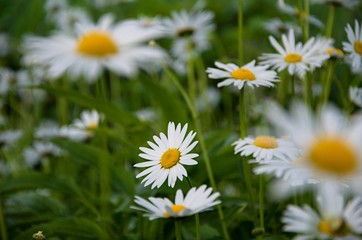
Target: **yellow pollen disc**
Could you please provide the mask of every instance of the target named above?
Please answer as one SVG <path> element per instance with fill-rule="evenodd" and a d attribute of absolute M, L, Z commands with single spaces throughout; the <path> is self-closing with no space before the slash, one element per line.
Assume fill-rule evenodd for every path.
<path fill-rule="evenodd" d="M 344 54 L 342 50 L 335 48 L 330 48 L 326 50 L 327 54 L 329 54 L 331 56 L 344 56 Z"/>
<path fill-rule="evenodd" d="M 185 206 L 183 205 L 173 205 L 170 207 L 174 213 L 178 214 L 185 209 Z"/>
<path fill-rule="evenodd" d="M 252 81 L 256 79 L 256 78 L 253 72 L 247 69 L 243 68 L 239 68 L 235 70 L 231 73 L 231 76 L 235 79 L 244 80 L 248 80 Z"/>
<path fill-rule="evenodd" d="M 362 41 L 355 41 L 354 44 L 354 50 L 360 55 L 362 55 Z"/>
<path fill-rule="evenodd" d="M 353 172 L 357 167 L 357 155 L 352 147 L 342 139 L 334 138 L 321 138 L 316 141 L 312 146 L 309 152 L 308 157 L 311 163 L 317 168 L 334 174 L 341 175 L 347 174 Z"/>
<path fill-rule="evenodd" d="M 254 145 L 255 145 L 261 148 L 272 149 L 278 147 L 278 145 L 275 138 L 271 136 L 257 136 L 254 141 Z"/>
<path fill-rule="evenodd" d="M 95 57 L 106 57 L 106 56 L 114 54 L 118 52 L 118 49 L 116 44 L 112 38 L 107 33 L 98 31 L 93 31 L 86 34 L 85 34 L 78 39 L 77 46 L 77 51 L 82 54 Z"/>
<path fill-rule="evenodd" d="M 321 220 L 318 226 L 319 231 L 331 237 L 336 237 L 345 236 L 349 234 L 349 229 L 345 221 L 342 219 L 341 219 L 338 218 L 331 221 L 323 220 Z"/>
<path fill-rule="evenodd" d="M 174 148 L 170 148 L 172 149 L 168 149 L 162 156 L 160 162 L 162 166 L 162 167 L 167 169 L 171 168 L 177 164 L 180 158 L 180 154 L 179 150 L 178 150 Z"/>
<path fill-rule="evenodd" d="M 284 57 L 284 60 L 289 63 L 296 63 L 301 62 L 302 58 L 303 57 L 299 54 L 295 53 L 290 53 L 288 54 Z"/>
<path fill-rule="evenodd" d="M 89 122 L 87 126 L 89 129 L 93 129 L 97 128 L 98 125 L 97 122 Z"/>

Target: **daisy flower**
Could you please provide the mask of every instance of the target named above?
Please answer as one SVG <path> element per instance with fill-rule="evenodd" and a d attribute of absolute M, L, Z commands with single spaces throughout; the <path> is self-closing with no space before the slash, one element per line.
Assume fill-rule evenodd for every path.
<path fill-rule="evenodd" d="M 168 186 L 174 187 L 177 179 L 183 180 L 183 176 L 187 176 L 187 172 L 183 165 L 195 165 L 198 163 L 193 159 L 199 156 L 198 154 L 189 152 L 197 145 L 198 141 L 192 142 L 196 134 L 195 132 L 191 131 L 186 135 L 188 125 L 186 123 L 183 128 L 180 124 L 176 125 L 172 122 L 169 122 L 167 136 L 163 133 L 160 133 L 160 136 L 153 136 L 155 143 L 148 141 L 147 143 L 152 148 L 140 147 L 140 151 L 144 152 L 138 155 L 147 161 L 135 164 L 134 167 L 147 168 L 137 175 L 136 178 L 147 176 L 141 181 L 146 186 L 152 184 L 151 188 L 157 187 L 159 188 L 168 178 Z"/>
<path fill-rule="evenodd" d="M 217 84 L 218 87 L 233 85 L 239 89 L 242 89 L 245 85 L 252 88 L 261 86 L 272 87 L 274 86 L 274 82 L 278 82 L 277 76 L 276 72 L 271 70 L 267 70 L 268 66 L 255 66 L 255 59 L 249 63 L 241 67 L 238 66 L 232 63 L 224 64 L 219 62 L 215 62 L 215 65 L 219 68 L 207 68 L 208 77 L 214 79 L 218 79 L 223 78 L 225 80 Z"/>
<path fill-rule="evenodd" d="M 271 173 L 295 185 L 310 183 L 327 182 L 336 182 L 343 186 L 349 186 L 358 192 L 358 186 L 362 180 L 362 150 L 360 146 L 362 139 L 362 116 L 357 116 L 349 121 L 339 110 L 330 106 L 325 107 L 317 116 L 313 115 L 305 105 L 299 104 L 293 104 L 291 114 L 286 113 L 279 107 L 275 105 L 271 105 L 267 112 L 267 116 L 271 122 L 292 140 L 300 150 L 300 155 L 296 158 L 285 157 L 272 159 L 268 162 L 262 164 L 254 169 L 255 173 L 259 174 L 266 173 Z"/>
<path fill-rule="evenodd" d="M 31 167 L 36 165 L 40 163 L 43 159 L 48 157 L 51 156 L 60 156 L 62 153 L 61 149 L 57 147 L 57 146 L 50 142 L 40 142 L 38 141 L 34 143 L 32 147 L 29 147 L 25 149 L 23 154 L 25 159 L 25 163 L 29 166 Z"/>
<path fill-rule="evenodd" d="M 284 213 L 282 220 L 284 224 L 284 231 L 298 233 L 298 235 L 294 239 L 312 240 L 316 239 L 327 240 L 346 240 L 348 239 L 353 240 L 362 239 L 357 235 L 362 233 L 362 197 L 356 197 L 346 203 L 345 197 L 340 193 L 331 189 L 324 190 L 318 195 L 317 200 L 318 212 L 307 205 L 301 207 L 293 205 L 289 205 Z"/>
<path fill-rule="evenodd" d="M 122 23 L 113 24 L 113 15 L 104 15 L 97 24 L 90 23 L 80 23 L 77 27 L 76 37 L 63 33 L 58 33 L 47 38 L 33 36 L 25 38 L 24 45 L 26 53 L 24 60 L 26 64 L 39 64 L 48 67 L 48 73 L 51 77 L 56 78 L 66 73 L 73 79 L 83 77 L 90 82 L 94 81 L 101 74 L 103 69 L 106 68 L 118 74 L 126 76 L 132 76 L 137 72 L 139 65 L 148 61 L 157 60 L 162 60 L 165 56 L 164 52 L 156 46 L 148 46 L 141 43 L 158 37 L 159 31 L 152 28 L 146 30 Z"/>
<path fill-rule="evenodd" d="M 282 34 L 283 47 L 276 41 L 274 37 L 270 36 L 269 35 L 269 39 L 272 45 L 278 52 L 277 54 L 272 53 L 268 53 L 264 54 L 260 57 L 261 61 L 261 64 L 270 65 L 279 72 L 287 68 L 290 75 L 297 74 L 299 78 L 303 79 L 305 75 L 306 71 L 312 70 L 317 67 L 321 67 L 323 61 L 329 58 L 329 56 L 326 51 L 327 49 L 322 50 L 317 47 L 324 43 L 320 40 L 316 41 L 316 38 L 311 38 L 306 42 L 304 46 L 299 41 L 296 45 L 295 40 L 294 31 L 291 29 L 289 32 L 288 36 Z"/>
<path fill-rule="evenodd" d="M 214 24 L 212 23 L 214 15 L 212 12 L 203 10 L 203 6 L 196 4 L 193 9 L 189 12 L 184 10 L 177 12 L 172 12 L 170 18 L 165 18 L 161 23 L 163 27 L 164 33 L 173 39 L 171 50 L 172 55 L 179 61 L 178 64 L 184 64 L 189 58 L 194 56 L 206 50 L 210 47 L 209 36 L 213 29 L 214 31 Z M 179 67 L 180 71 L 183 68 Z"/>
<path fill-rule="evenodd" d="M 343 50 L 349 54 L 347 57 L 347 62 L 350 62 L 352 67 L 353 71 L 357 71 L 361 69 L 362 67 L 362 21 L 360 26 L 359 22 L 355 19 L 355 27 L 354 32 L 350 24 L 348 24 L 345 28 L 349 42 L 343 42 Z"/>
<path fill-rule="evenodd" d="M 147 212 L 143 215 L 151 220 L 159 218 L 173 218 L 189 216 L 198 213 L 210 210 L 214 206 L 222 202 L 216 199 L 221 195 L 218 192 L 211 194 L 213 190 L 210 186 L 208 189 L 206 185 L 203 185 L 198 188 L 194 187 L 189 190 L 185 197 L 180 189 L 177 190 L 174 203 L 167 198 L 156 198 L 152 197 L 148 198 L 148 201 L 138 196 L 135 196 L 135 203 L 139 206 L 131 206 L 131 208 L 142 211 Z"/>
<path fill-rule="evenodd" d="M 275 18 L 267 21 L 263 24 L 265 30 L 266 30 L 272 34 L 278 36 L 282 34 L 288 33 L 290 29 L 293 29 L 297 36 L 301 34 L 301 28 L 296 24 L 292 22 L 282 22 L 279 18 Z"/>
<path fill-rule="evenodd" d="M 257 161 L 269 161 L 275 157 L 280 157 L 287 156 L 296 157 L 298 154 L 298 150 L 292 142 L 286 139 L 278 138 L 271 136 L 262 135 L 255 137 L 250 136 L 236 141 L 231 145 L 235 145 L 234 149 L 234 153 L 243 156 L 248 156 L 252 155 Z"/>

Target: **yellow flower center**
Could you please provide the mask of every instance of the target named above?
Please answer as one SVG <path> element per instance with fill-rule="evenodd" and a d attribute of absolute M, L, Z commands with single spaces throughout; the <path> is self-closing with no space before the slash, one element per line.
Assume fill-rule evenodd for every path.
<path fill-rule="evenodd" d="M 334 174 L 341 175 L 347 174 L 353 171 L 357 168 L 357 155 L 352 147 L 342 139 L 334 138 L 320 138 L 313 144 L 308 154 L 308 158 L 313 165 L 317 168 Z"/>
<path fill-rule="evenodd" d="M 354 44 L 354 49 L 358 54 L 362 55 L 362 41 L 355 41 Z"/>
<path fill-rule="evenodd" d="M 248 80 L 252 81 L 256 79 L 256 78 L 253 72 L 247 69 L 243 68 L 239 68 L 235 70 L 231 73 L 231 76 L 235 79 L 244 80 Z"/>
<path fill-rule="evenodd" d="M 167 169 L 171 168 L 177 164 L 180 158 L 180 154 L 179 150 L 178 150 L 174 148 L 170 148 L 172 149 L 168 149 L 162 156 L 160 162 L 162 166 L 162 167 Z"/>
<path fill-rule="evenodd" d="M 87 126 L 89 130 L 90 129 L 96 129 L 98 125 L 97 122 L 93 121 L 92 121 L 90 122 L 89 122 Z"/>
<path fill-rule="evenodd" d="M 112 38 L 107 33 L 98 31 L 92 31 L 82 36 L 78 39 L 76 48 L 79 53 L 90 56 L 95 57 L 99 57 L 99 58 L 114 54 L 118 52 L 118 48 L 116 44 Z"/>
<path fill-rule="evenodd" d="M 177 36 L 182 37 L 186 37 L 192 35 L 195 31 L 196 29 L 192 27 L 187 27 L 179 29 L 176 33 Z"/>
<path fill-rule="evenodd" d="M 175 205 L 170 206 L 171 210 L 176 214 L 178 214 L 185 209 L 187 208 L 185 206 L 180 204 L 178 206 L 177 204 Z M 164 212 L 163 215 L 168 218 L 170 217 L 170 214 L 168 212 Z"/>
<path fill-rule="evenodd" d="M 257 136 L 254 141 L 254 145 L 255 145 L 261 148 L 272 149 L 278 147 L 278 145 L 275 138 L 271 136 Z"/>
<path fill-rule="evenodd" d="M 335 48 L 330 48 L 326 50 L 327 54 L 331 56 L 344 56 L 344 54 L 342 50 Z"/>
<path fill-rule="evenodd" d="M 284 60 L 289 63 L 294 63 L 301 62 L 302 58 L 303 57 L 299 54 L 295 53 L 290 53 L 288 54 L 284 57 Z"/>
<path fill-rule="evenodd" d="M 328 220 L 321 220 L 318 226 L 319 231 L 327 235 L 328 236 L 333 237 L 344 236 L 348 235 L 349 231 L 349 229 L 346 223 L 343 219 L 337 218 L 326 221 Z"/>

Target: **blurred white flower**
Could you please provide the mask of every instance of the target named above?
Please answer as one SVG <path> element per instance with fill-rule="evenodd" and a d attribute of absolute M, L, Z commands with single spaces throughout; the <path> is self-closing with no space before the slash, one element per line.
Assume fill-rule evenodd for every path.
<path fill-rule="evenodd" d="M 138 119 L 142 121 L 151 122 L 155 121 L 156 117 L 156 113 L 154 109 L 150 108 L 142 108 L 144 109 L 137 110 L 135 113 Z"/>
<path fill-rule="evenodd" d="M 284 224 L 284 231 L 298 233 L 298 236 L 292 239 L 298 240 L 296 239 L 312 240 L 317 239 L 325 240 L 329 239 L 334 240 L 356 240 L 361 239 L 358 235 L 362 233 L 362 197 L 355 197 L 346 203 L 345 196 L 331 187 L 324 187 L 318 195 L 317 202 L 318 212 L 308 205 L 301 207 L 293 205 L 289 205 L 284 213 L 282 220 Z"/>
<path fill-rule="evenodd" d="M 36 138 L 41 139 L 45 139 L 57 137 L 59 136 L 59 127 L 57 123 L 53 121 L 49 120 L 41 123 L 40 124 L 36 129 L 34 134 Z"/>
<path fill-rule="evenodd" d="M 282 34 L 287 34 L 292 28 L 296 35 L 300 35 L 302 32 L 300 26 L 297 25 L 297 24 L 290 22 L 282 22 L 279 18 L 275 18 L 265 22 L 263 25 L 266 30 L 272 34 L 276 36 L 280 36 Z"/>
<path fill-rule="evenodd" d="M 11 88 L 12 89 L 14 86 L 16 81 L 15 76 L 15 72 L 7 68 L 4 68 L 0 67 L 0 95 L 2 95 L 4 96 L 8 94 Z"/>
<path fill-rule="evenodd" d="M 140 65 L 150 61 L 158 61 L 163 60 L 166 56 L 163 50 L 156 46 L 149 46 L 142 43 L 159 36 L 159 31 L 152 28 L 146 30 L 142 28 L 138 28 L 121 22 L 113 25 L 113 15 L 103 15 L 97 24 L 89 23 L 77 25 L 77 37 L 70 36 L 65 33 L 58 33 L 47 38 L 30 36 L 26 37 L 24 42 L 25 54 L 24 61 L 29 64 L 39 64 L 48 67 L 48 73 L 50 77 L 56 78 L 66 73 L 73 79 L 83 77 L 90 82 L 95 81 L 101 74 L 103 69 L 106 68 L 118 74 L 126 76 L 131 76 L 135 75 Z"/>
<path fill-rule="evenodd" d="M 346 58 L 347 58 L 347 62 L 350 63 L 354 72 L 361 71 L 362 67 L 362 21 L 360 25 L 356 19 L 355 21 L 355 27 L 354 32 L 350 24 L 348 24 L 345 28 L 349 42 L 343 42 L 343 49 L 346 53 L 350 53 L 349 54 Z"/>
<path fill-rule="evenodd" d="M 57 147 L 57 146 L 50 142 L 42 142 L 36 141 L 38 142 L 34 142 L 32 146 L 25 149 L 23 154 L 25 159 L 25 164 L 26 162 L 27 166 L 32 167 L 38 164 L 45 159 L 54 156 L 60 156 L 62 153 L 61 149 Z"/>
<path fill-rule="evenodd" d="M 22 137 L 23 134 L 21 130 L 8 130 L 0 132 L 0 146 L 5 149 L 5 148 L 14 147 L 14 145 L 13 144 Z"/>
<path fill-rule="evenodd" d="M 351 87 L 350 85 L 349 92 L 349 97 L 350 101 L 357 105 L 358 107 L 362 108 L 362 88 L 355 87 Z"/>
<path fill-rule="evenodd" d="M 97 7 L 105 7 L 114 5 L 122 3 L 134 2 L 136 0 L 92 0 L 94 6 Z"/>
<path fill-rule="evenodd" d="M 135 203 L 139 206 L 131 206 L 132 209 L 134 209 L 147 212 L 143 215 L 151 220 L 159 218 L 175 218 L 189 216 L 198 213 L 210 210 L 216 205 L 222 202 L 216 199 L 221 195 L 218 192 L 212 193 L 213 190 L 210 186 L 208 189 L 206 185 L 203 185 L 198 188 L 194 187 L 189 190 L 185 197 L 180 189 L 177 190 L 174 203 L 167 198 L 156 198 L 152 197 L 148 198 L 148 201 L 138 196 L 135 196 Z"/>
<path fill-rule="evenodd" d="M 196 107 L 199 112 L 203 112 L 210 111 L 217 107 L 217 106 L 219 103 L 221 98 L 220 93 L 218 89 L 212 87 L 208 87 L 204 93 L 197 97 L 195 104 Z"/>
<path fill-rule="evenodd" d="M 254 169 L 254 173 L 261 174 L 265 173 L 272 174 L 287 181 L 292 185 L 302 185 L 312 183 L 332 182 L 342 187 L 348 186 L 357 192 L 362 179 L 362 150 L 360 146 L 362 139 L 362 117 L 360 116 L 349 120 L 338 110 L 331 106 L 327 106 L 315 115 L 304 105 L 300 104 L 291 105 L 291 113 L 287 113 L 279 107 L 271 104 L 266 113 L 267 118 L 282 132 L 279 134 L 286 134 L 296 145 L 300 150 L 300 155 L 295 158 L 288 157 L 276 158 L 261 164 Z"/>
<path fill-rule="evenodd" d="M 85 9 L 76 7 L 69 7 L 59 12 L 59 14 L 54 17 L 53 21 L 56 25 L 59 30 L 62 31 L 66 32 L 70 34 L 73 34 L 77 29 L 76 30 L 77 25 L 86 24 L 90 22 L 91 22 L 91 18 L 88 14 L 88 13 Z"/>

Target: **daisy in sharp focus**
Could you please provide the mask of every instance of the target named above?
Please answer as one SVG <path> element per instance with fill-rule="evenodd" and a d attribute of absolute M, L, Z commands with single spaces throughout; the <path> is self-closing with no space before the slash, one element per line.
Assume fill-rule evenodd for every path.
<path fill-rule="evenodd" d="M 221 195 L 217 192 L 212 194 L 212 188 L 205 185 L 203 185 L 198 188 L 194 187 L 189 190 L 185 197 L 180 189 L 177 190 L 174 203 L 167 198 L 156 198 L 152 197 L 148 198 L 148 201 L 138 196 L 135 196 L 135 203 L 139 206 L 131 206 L 131 208 L 142 211 L 147 212 L 143 215 L 151 220 L 159 218 L 173 218 L 189 216 L 201 212 L 208 211 L 214 206 L 222 202 L 216 199 Z"/>
<path fill-rule="evenodd" d="M 26 37 L 23 45 L 25 50 L 24 62 L 28 64 L 39 64 L 47 67 L 49 76 L 55 78 L 67 73 L 73 80 L 82 77 L 91 82 L 96 80 L 105 68 L 120 75 L 129 76 L 133 76 L 139 68 L 139 65 L 149 61 L 160 61 L 166 57 L 165 52 L 156 46 L 149 46 L 143 43 L 155 38 L 159 37 L 159 30 L 151 28 L 145 29 L 121 23 L 113 24 L 113 15 L 105 15 L 99 19 L 98 25 L 90 22 L 77 25 L 76 37 L 65 33 L 58 33 L 46 38 L 30 36 Z"/>
<path fill-rule="evenodd" d="M 197 153 L 190 153 L 199 141 L 193 141 L 196 134 L 196 132 L 191 131 L 186 135 L 188 126 L 186 123 L 182 128 L 180 123 L 176 126 L 173 122 L 169 122 L 168 126 L 167 137 L 164 133 L 160 133 L 160 136 L 153 136 L 155 143 L 148 141 L 147 143 L 152 148 L 140 147 L 140 151 L 144 152 L 138 155 L 147 161 L 135 164 L 134 167 L 141 168 L 147 168 L 137 175 L 136 178 L 147 176 L 141 181 L 146 186 L 152 184 L 151 188 L 157 187 L 159 188 L 168 178 L 168 186 L 174 187 L 177 179 L 182 180 L 184 176 L 187 176 L 187 172 L 183 165 L 195 165 L 198 163 L 193 159 L 199 156 Z"/>
<path fill-rule="evenodd" d="M 289 205 L 284 213 L 282 220 L 284 224 L 284 231 L 297 233 L 298 235 L 292 239 L 299 240 L 312 240 L 316 239 L 325 240 L 361 240 L 360 234 L 362 233 L 362 197 L 355 197 L 347 202 L 343 194 L 334 190 L 331 186 L 326 189 L 322 189 L 317 198 L 318 211 L 316 211 L 308 205 L 301 207 L 293 205 Z"/>
<path fill-rule="evenodd" d="M 255 60 L 241 67 L 240 67 L 232 63 L 224 64 L 219 62 L 215 62 L 215 65 L 219 68 L 207 68 L 208 77 L 214 79 L 226 79 L 216 85 L 220 87 L 231 85 L 236 86 L 239 90 L 246 86 L 253 88 L 261 86 L 274 87 L 274 83 L 278 81 L 276 72 L 271 70 L 267 70 L 268 66 L 259 66 L 255 65 Z"/>
<path fill-rule="evenodd" d="M 356 72 L 361 70 L 362 68 L 362 21 L 360 24 L 356 19 L 355 22 L 355 27 L 354 32 L 350 24 L 348 24 L 345 28 L 349 42 L 343 42 L 343 49 L 346 53 L 350 53 L 347 57 L 347 62 L 351 63 L 352 69 L 352 70 Z"/>
<path fill-rule="evenodd" d="M 276 41 L 274 37 L 270 36 L 269 35 L 269 39 L 272 45 L 279 53 L 264 53 L 260 58 L 262 64 L 269 65 L 275 69 L 279 72 L 287 68 L 290 75 L 294 75 L 296 74 L 299 78 L 303 79 L 307 71 L 313 71 L 314 68 L 321 67 L 324 60 L 330 58 L 326 51 L 328 49 L 319 49 L 318 46 L 322 46 L 323 41 L 317 40 L 313 37 L 308 40 L 304 45 L 300 42 L 296 43 L 295 40 L 294 31 L 290 29 L 288 36 L 282 34 L 283 47 Z"/>
<path fill-rule="evenodd" d="M 299 151 L 292 142 L 286 139 L 278 138 L 271 136 L 263 135 L 252 137 L 250 136 L 236 141 L 231 145 L 234 145 L 234 153 L 243 156 L 248 156 L 252 155 L 252 156 L 257 162 L 262 161 L 268 161 L 275 157 L 282 157 L 287 156 L 294 157 L 298 156 Z"/>
<path fill-rule="evenodd" d="M 310 186 L 309 183 L 314 183 L 333 182 L 340 186 L 348 186 L 357 192 L 361 190 L 359 186 L 362 181 L 362 150 L 360 146 L 362 139 L 362 116 L 356 116 L 352 119 L 348 119 L 337 109 L 329 105 L 323 109 L 315 116 L 306 106 L 299 103 L 291 106 L 291 113 L 287 113 L 278 106 L 272 105 L 267 109 L 266 116 L 282 133 L 287 135 L 296 145 L 300 150 L 300 154 L 295 158 L 288 157 L 276 158 L 261 164 L 253 170 L 257 174 L 270 173 L 289 182 L 292 185 L 301 185 Z"/>

